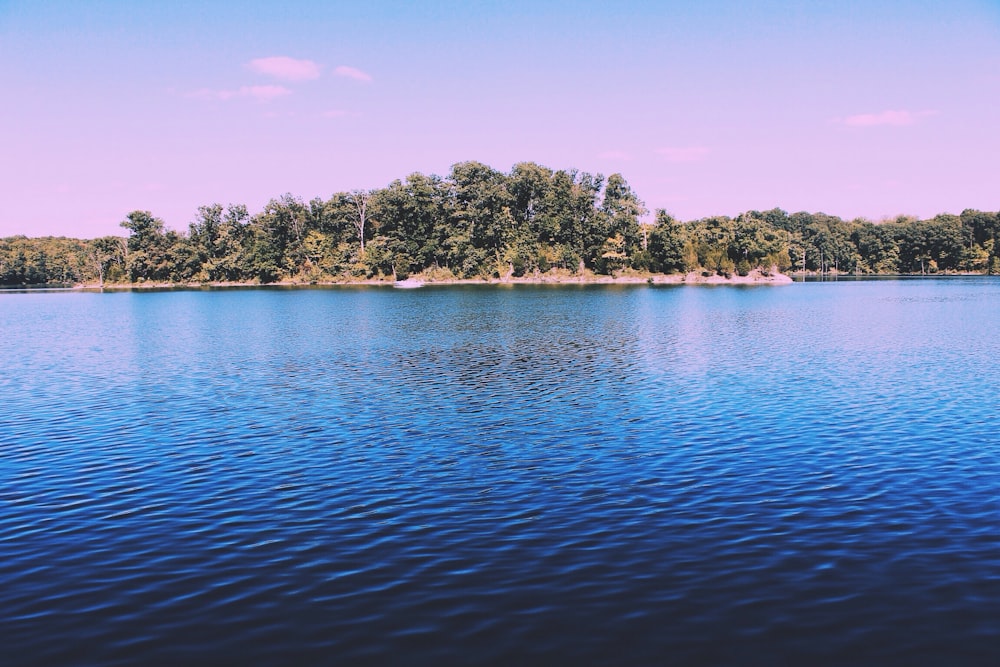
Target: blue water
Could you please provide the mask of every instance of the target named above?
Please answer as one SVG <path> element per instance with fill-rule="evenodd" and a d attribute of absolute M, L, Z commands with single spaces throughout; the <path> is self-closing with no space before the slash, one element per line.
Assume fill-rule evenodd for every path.
<path fill-rule="evenodd" d="M 19 664 L 343 663 L 736 664 L 994 664 L 1000 649 L 1000 338 L 1000 280 L 992 277 L 730 287 L 567 286 L 376 288 L 90 293 L 0 293 L 0 662 Z"/>

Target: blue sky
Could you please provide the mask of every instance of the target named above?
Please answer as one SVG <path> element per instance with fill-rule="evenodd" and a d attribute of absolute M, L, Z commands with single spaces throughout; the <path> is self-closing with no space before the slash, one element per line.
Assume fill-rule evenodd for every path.
<path fill-rule="evenodd" d="M 149 209 L 174 229 L 186 229 L 200 204 L 235 202 L 259 210 L 268 199 L 289 192 L 307 199 L 349 189 L 381 187 L 414 171 L 445 175 L 454 162 L 477 159 L 505 171 L 520 160 L 607 174 L 621 171 L 650 209 L 662 207 L 683 219 L 774 207 L 825 212 L 848 218 L 1000 209 L 1000 7 L 996 0 L 825 2 L 377 2 L 0 2 L 0 234 L 92 236 L 121 232 L 118 224 L 131 209 Z"/>

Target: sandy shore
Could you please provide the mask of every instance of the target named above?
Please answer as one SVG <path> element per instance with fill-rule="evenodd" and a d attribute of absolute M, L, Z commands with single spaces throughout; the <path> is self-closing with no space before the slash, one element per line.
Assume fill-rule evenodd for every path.
<path fill-rule="evenodd" d="M 598 275 L 594 274 L 581 276 L 555 275 L 543 274 L 535 276 L 512 277 L 505 279 L 477 280 L 424 280 L 425 284 L 634 284 L 721 285 L 774 284 L 789 284 L 794 281 L 788 276 L 780 273 L 765 275 L 758 271 L 745 276 L 734 275 L 729 278 L 715 274 L 707 276 L 694 272 L 683 274 L 653 274 L 643 275 L 631 274 L 615 276 Z"/>
<path fill-rule="evenodd" d="M 683 285 L 768 285 L 789 284 L 793 282 L 789 276 L 779 273 L 764 274 L 756 270 L 745 276 L 734 275 L 729 278 L 715 274 L 706 276 L 694 271 L 686 274 L 627 274 L 612 276 L 592 274 L 576 275 L 549 273 L 517 277 L 485 279 L 442 279 L 419 275 L 412 276 L 410 282 L 425 285 L 474 285 L 492 284 L 499 285 L 522 284 L 632 284 Z M 372 285 L 379 286 L 391 286 L 396 283 L 390 279 L 361 279 L 355 280 L 320 281 L 311 282 L 284 281 L 264 284 L 248 282 L 197 282 L 181 283 L 151 282 L 132 284 L 106 284 L 103 289 L 151 289 L 217 287 L 300 286 Z M 100 284 L 81 284 L 73 287 L 77 289 L 101 289 Z"/>
<path fill-rule="evenodd" d="M 630 274 L 615 276 L 594 275 L 578 276 L 550 276 L 546 274 L 538 276 L 529 276 L 504 280 L 497 279 L 488 282 L 497 283 L 535 283 L 572 284 L 576 283 L 591 284 L 677 284 L 700 285 L 735 285 L 758 284 L 788 284 L 794 282 L 787 275 L 776 273 L 765 275 L 759 271 L 753 271 L 746 276 L 733 275 L 729 277 L 714 274 L 705 276 L 697 272 L 692 272 L 685 274 Z"/>

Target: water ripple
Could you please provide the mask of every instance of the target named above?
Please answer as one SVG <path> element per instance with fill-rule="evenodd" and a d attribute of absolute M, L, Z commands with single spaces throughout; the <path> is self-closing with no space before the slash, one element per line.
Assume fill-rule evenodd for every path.
<path fill-rule="evenodd" d="M 800 284 L 788 289 L 570 288 L 256 291 L 1 295 L 4 418 L 0 421 L 0 589 L 6 654 L 25 664 L 215 661 L 384 663 L 537 662 L 724 664 L 851 664 L 988 663 L 1000 638 L 995 612 L 1000 593 L 1000 419 L 992 408 L 998 393 L 996 328 L 995 280 Z"/>

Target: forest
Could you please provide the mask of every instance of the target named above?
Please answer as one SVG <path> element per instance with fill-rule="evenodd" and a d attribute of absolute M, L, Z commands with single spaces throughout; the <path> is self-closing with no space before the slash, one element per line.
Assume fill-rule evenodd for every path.
<path fill-rule="evenodd" d="M 753 270 L 831 274 L 887 274 L 1000 273 L 997 242 L 1000 213 L 969 210 L 922 220 L 904 216 L 877 223 L 863 219 L 847 220 L 821 213 L 789 213 L 778 208 L 680 222 L 662 209 L 650 214 L 621 173 L 605 176 L 572 170 L 553 170 L 531 162 L 518 163 L 507 174 L 475 161 L 455 164 L 446 177 L 416 173 L 380 189 L 346 191 L 306 202 L 288 194 L 272 200 L 255 214 L 242 204 L 200 206 L 185 232 L 170 230 L 149 211 L 133 211 L 120 223 L 126 234 L 92 239 L 17 236 L 0 239 L 0 284 L 10 286 L 87 284 L 337 282 L 422 276 L 430 280 L 474 278 L 499 279 L 546 274 L 571 276 L 701 272 L 705 275 L 746 275 Z"/>

